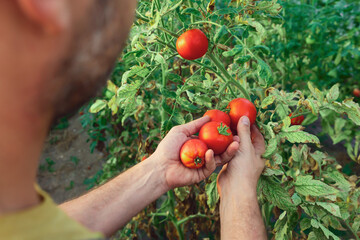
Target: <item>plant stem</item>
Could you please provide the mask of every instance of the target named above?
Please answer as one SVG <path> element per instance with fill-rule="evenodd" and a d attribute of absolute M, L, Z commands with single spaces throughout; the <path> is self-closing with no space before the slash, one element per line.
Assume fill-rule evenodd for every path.
<path fill-rule="evenodd" d="M 192 1 L 194 0 L 188 0 L 188 3 L 191 8 L 194 8 L 193 3 Z M 194 16 L 195 15 L 191 14 L 191 23 L 195 22 L 194 21 Z"/>
<path fill-rule="evenodd" d="M 347 221 L 343 220 L 343 221 L 350 232 L 352 233 L 356 240 L 360 240 L 360 239 L 357 234 L 358 233 L 354 232 L 352 228 Z"/>
<path fill-rule="evenodd" d="M 179 237 L 180 240 L 184 240 L 184 236 L 183 231 L 180 225 L 178 220 L 177 220 L 174 212 L 175 204 L 174 206 L 175 196 L 173 190 L 171 190 L 167 192 L 168 198 L 169 198 L 170 208 L 169 207 L 170 212 L 171 220 L 178 233 Z"/>
<path fill-rule="evenodd" d="M 178 221 L 178 225 L 181 225 L 187 222 L 187 221 L 197 217 L 202 217 L 206 218 L 209 216 L 199 213 L 195 214 L 194 214 L 186 217 Z"/>
<path fill-rule="evenodd" d="M 208 53 L 207 55 L 222 73 L 225 77 L 227 81 L 236 86 L 248 100 L 250 100 L 250 96 L 244 88 L 230 75 L 224 67 L 223 65 L 218 58 L 213 55 L 212 53 Z"/>

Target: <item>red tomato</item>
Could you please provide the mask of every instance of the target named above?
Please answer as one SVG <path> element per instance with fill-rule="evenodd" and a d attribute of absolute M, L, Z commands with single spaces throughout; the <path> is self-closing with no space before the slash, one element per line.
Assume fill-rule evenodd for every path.
<path fill-rule="evenodd" d="M 360 97 L 360 89 L 356 88 L 353 90 L 353 95 L 356 97 Z"/>
<path fill-rule="evenodd" d="M 208 40 L 206 36 L 201 30 L 197 29 L 193 29 L 187 31 L 180 36 L 177 40 L 176 44 L 176 48 L 178 52 L 184 59 L 193 60 L 199 58 L 201 58 L 207 52 L 208 48 Z"/>
<path fill-rule="evenodd" d="M 220 122 L 209 122 L 205 124 L 204 124 L 200 130 L 199 135 L 199 139 L 206 143 L 207 146 L 214 151 L 214 154 L 219 154 L 223 153 L 232 142 L 233 140 L 233 136 L 228 126 Z"/>
<path fill-rule="evenodd" d="M 142 157 L 141 161 L 143 161 L 147 159 L 147 155 L 146 155 Z"/>
<path fill-rule="evenodd" d="M 239 119 L 243 116 L 247 116 L 249 118 L 250 122 L 251 125 L 255 123 L 257 112 L 255 107 L 253 103 L 248 100 L 244 98 L 235 98 L 237 99 L 233 99 L 228 105 L 229 106 L 226 107 L 230 109 L 229 114 L 231 121 L 231 128 L 236 132 Z"/>
<path fill-rule="evenodd" d="M 292 118 L 291 119 L 291 125 L 301 125 L 305 118 L 303 115 L 300 115 L 300 116 Z M 290 113 L 289 116 L 290 118 L 292 115 L 292 113 Z"/>
<path fill-rule="evenodd" d="M 209 116 L 211 119 L 211 121 L 218 122 L 223 122 L 225 125 L 230 126 L 230 117 L 225 112 L 215 109 L 211 110 L 209 110 L 203 115 L 205 116 Z"/>
<path fill-rule="evenodd" d="M 208 149 L 208 148 L 204 142 L 198 139 L 193 139 L 186 141 L 181 148 L 180 153 L 180 158 L 182 162 L 186 167 L 195 169 L 197 168 L 201 168 L 205 163 L 205 154 Z"/>

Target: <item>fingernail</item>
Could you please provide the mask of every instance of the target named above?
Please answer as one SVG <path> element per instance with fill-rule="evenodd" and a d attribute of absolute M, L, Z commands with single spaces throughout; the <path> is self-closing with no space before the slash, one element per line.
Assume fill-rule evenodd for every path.
<path fill-rule="evenodd" d="M 247 126 L 251 125 L 250 124 L 249 118 L 246 116 L 242 116 L 244 117 L 240 117 L 242 118 L 240 119 L 243 124 Z"/>

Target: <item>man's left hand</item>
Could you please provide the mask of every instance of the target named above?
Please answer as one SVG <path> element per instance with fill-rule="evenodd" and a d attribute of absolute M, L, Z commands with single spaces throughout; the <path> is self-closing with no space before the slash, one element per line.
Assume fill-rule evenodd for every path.
<path fill-rule="evenodd" d="M 209 149 L 205 155 L 205 164 L 202 168 L 196 169 L 191 169 L 184 166 L 180 159 L 180 149 L 187 140 L 198 137 L 193 135 L 198 133 L 201 127 L 211 119 L 207 116 L 198 119 L 186 124 L 173 127 L 159 145 L 155 152 L 150 158 L 153 158 L 157 163 L 163 166 L 166 189 L 171 189 L 178 187 L 189 185 L 200 182 L 209 176 L 214 171 L 216 167 L 224 164 L 231 160 L 239 147 L 239 138 L 235 135 L 234 140 L 223 154 L 215 156 L 213 150 Z"/>

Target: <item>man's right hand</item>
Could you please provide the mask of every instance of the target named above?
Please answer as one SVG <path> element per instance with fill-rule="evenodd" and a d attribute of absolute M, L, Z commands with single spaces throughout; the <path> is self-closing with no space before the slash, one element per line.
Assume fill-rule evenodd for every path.
<path fill-rule="evenodd" d="M 264 138 L 255 125 L 251 126 L 247 117 L 242 117 L 239 122 L 237 128 L 239 141 L 240 139 L 239 147 L 235 155 L 222 169 L 217 180 L 220 197 L 220 211 L 221 233 L 221 239 L 236 239 L 243 240 L 252 239 L 263 240 L 267 239 L 267 234 L 261 214 L 257 199 L 257 193 L 256 189 L 258 180 L 264 168 L 264 161 L 261 157 L 265 150 Z"/>
<path fill-rule="evenodd" d="M 255 125 L 250 126 L 249 119 L 245 116 L 240 119 L 237 128 L 240 144 L 236 154 L 230 162 L 224 165 L 218 177 L 218 190 L 221 197 L 221 193 L 229 193 L 235 191 L 251 190 L 251 192 L 256 192 L 256 188 L 258 180 L 264 168 L 264 160 L 260 157 L 265 151 L 265 146 L 264 139 L 262 135 Z"/>

